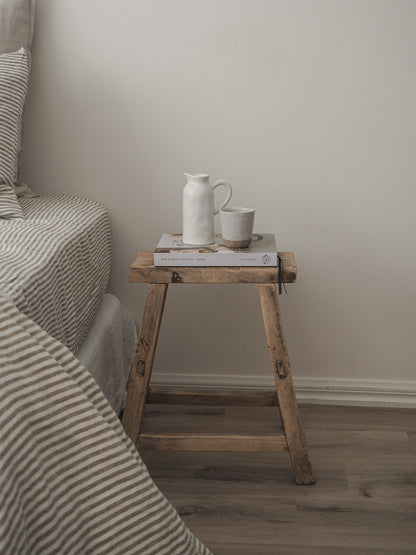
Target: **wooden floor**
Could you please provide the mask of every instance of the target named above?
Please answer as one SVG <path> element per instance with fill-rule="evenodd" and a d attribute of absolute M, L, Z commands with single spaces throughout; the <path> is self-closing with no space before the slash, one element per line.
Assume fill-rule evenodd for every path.
<path fill-rule="evenodd" d="M 294 483 L 288 453 L 170 453 L 147 451 L 141 453 L 155 482 L 176 508 L 189 527 L 216 555 L 295 554 L 319 555 L 352 553 L 361 555 L 384 554 L 395 555 L 416 554 L 416 410 L 304 405 L 301 412 L 317 484 L 310 486 L 299 486 Z M 233 408 L 148 405 L 145 410 L 144 431 L 155 431 L 255 432 L 266 433 L 280 429 L 278 408 Z"/>

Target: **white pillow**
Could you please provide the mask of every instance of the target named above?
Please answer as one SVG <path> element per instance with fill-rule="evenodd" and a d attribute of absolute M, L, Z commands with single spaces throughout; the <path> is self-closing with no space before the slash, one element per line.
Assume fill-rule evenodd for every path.
<path fill-rule="evenodd" d="M 19 152 L 19 140 L 21 123 L 27 91 L 29 72 L 27 51 L 23 48 L 15 52 L 0 55 L 0 186 L 0 217 L 23 217 L 22 212 L 16 207 L 14 214 L 11 210 L 11 199 L 10 190 L 14 195 L 13 184 L 16 179 L 16 171 Z"/>

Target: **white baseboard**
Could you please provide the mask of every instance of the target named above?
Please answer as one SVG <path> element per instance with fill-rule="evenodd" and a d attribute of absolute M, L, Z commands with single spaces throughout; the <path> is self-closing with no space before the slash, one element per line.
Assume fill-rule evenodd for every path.
<path fill-rule="evenodd" d="M 365 406 L 401 407 L 416 408 L 416 381 L 371 380 L 365 379 L 348 379 L 304 378 L 300 377 L 294 379 L 296 393 L 298 401 L 305 403 Z M 198 374 L 158 373 L 154 372 L 152 376 L 152 384 L 175 387 L 222 388 L 265 389 L 274 387 L 272 376 L 254 376 L 223 374 Z"/>

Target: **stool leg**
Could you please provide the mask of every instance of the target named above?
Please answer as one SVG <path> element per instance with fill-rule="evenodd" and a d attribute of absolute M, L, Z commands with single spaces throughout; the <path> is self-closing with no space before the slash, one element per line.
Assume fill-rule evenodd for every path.
<path fill-rule="evenodd" d="M 123 415 L 123 426 L 128 436 L 129 436 L 135 444 L 140 430 L 142 418 L 151 376 L 152 369 L 163 312 L 167 291 L 168 284 L 149 284 L 148 287 L 144 311 L 137 343 L 135 357 L 131 369 L 125 407 Z"/>
<path fill-rule="evenodd" d="M 271 361 L 282 422 L 290 455 L 296 483 L 301 484 L 313 484 L 314 480 L 306 443 L 294 388 L 287 349 L 285 341 L 276 290 L 274 284 L 259 284 L 260 297 L 266 334 Z"/>

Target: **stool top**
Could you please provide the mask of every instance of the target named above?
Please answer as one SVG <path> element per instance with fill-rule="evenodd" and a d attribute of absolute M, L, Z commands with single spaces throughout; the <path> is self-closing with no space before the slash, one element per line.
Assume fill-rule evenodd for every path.
<path fill-rule="evenodd" d="M 157 283 L 161 284 L 178 283 L 279 283 L 279 272 L 278 267 L 199 267 L 194 266 L 178 267 L 155 267 L 153 263 L 153 251 L 139 251 L 135 260 L 130 267 L 129 281 L 137 283 Z M 295 283 L 297 275 L 297 269 L 293 252 L 279 252 L 283 268 L 283 283 Z"/>

